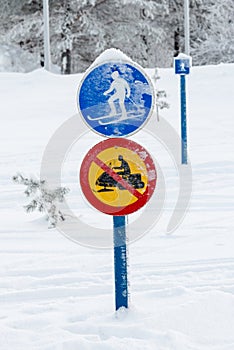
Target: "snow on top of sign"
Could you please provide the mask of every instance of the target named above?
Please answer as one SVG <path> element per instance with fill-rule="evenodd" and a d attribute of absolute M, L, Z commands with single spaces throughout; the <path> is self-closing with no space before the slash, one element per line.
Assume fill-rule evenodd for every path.
<path fill-rule="evenodd" d="M 188 55 L 183 53 L 181 53 L 174 59 L 191 59 L 191 56 Z"/>
<path fill-rule="evenodd" d="M 121 50 L 113 48 L 111 48 L 106 50 L 97 57 L 95 61 L 91 64 L 90 68 L 108 61 L 113 60 L 120 61 L 124 61 L 133 62 L 133 60 L 121 51 Z"/>
<path fill-rule="evenodd" d="M 190 67 L 192 64 L 192 57 L 186 54 L 182 53 L 181 53 L 176 57 L 175 56 L 174 61 L 177 60 L 189 60 Z"/>

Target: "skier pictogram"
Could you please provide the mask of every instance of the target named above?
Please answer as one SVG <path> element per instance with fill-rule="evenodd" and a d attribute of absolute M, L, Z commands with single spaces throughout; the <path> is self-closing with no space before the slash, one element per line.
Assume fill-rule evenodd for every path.
<path fill-rule="evenodd" d="M 78 91 L 78 108 L 80 113 L 84 120 L 93 130 L 102 135 L 110 137 L 121 137 L 132 134 L 138 130 L 146 121 L 151 114 L 153 110 L 154 95 L 152 83 L 141 69 L 141 68 L 131 63 L 114 61 L 101 64 L 96 66 L 86 73 Z"/>
<path fill-rule="evenodd" d="M 104 92 L 104 96 L 108 95 L 114 91 L 114 95 L 113 93 L 108 99 L 109 106 L 111 111 L 109 115 L 110 117 L 115 115 L 118 114 L 115 105 L 114 101 L 119 101 L 120 111 L 121 109 L 121 115 L 120 120 L 126 118 L 127 114 L 124 102 L 126 97 L 129 98 L 130 96 L 130 89 L 129 85 L 125 79 L 121 77 L 120 76 L 118 71 L 114 71 L 111 75 L 111 76 L 113 80 L 109 89 Z"/>
<path fill-rule="evenodd" d="M 97 121 L 101 125 L 107 125 L 116 123 L 120 123 L 126 121 L 130 118 L 141 118 L 145 115 L 139 107 L 130 97 L 131 92 L 130 87 L 128 83 L 125 79 L 121 77 L 118 71 L 114 71 L 111 75 L 113 80 L 108 90 L 104 91 L 103 95 L 106 96 L 110 95 L 107 101 L 109 105 L 110 109 L 110 113 L 106 115 L 98 117 L 94 117 L 88 116 L 88 119 L 92 121 Z M 125 106 L 125 100 L 128 99 L 132 104 L 135 109 L 137 106 L 137 110 L 134 109 L 127 112 Z M 119 105 L 120 112 L 117 111 L 117 105 Z"/>

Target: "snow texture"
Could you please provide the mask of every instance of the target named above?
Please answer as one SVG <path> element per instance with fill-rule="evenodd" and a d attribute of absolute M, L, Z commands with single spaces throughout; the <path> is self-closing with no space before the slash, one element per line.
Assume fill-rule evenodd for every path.
<path fill-rule="evenodd" d="M 0 213 L 1 217 L 0 240 L 0 350 L 78 350 L 129 350 L 234 350 L 234 258 L 233 213 L 234 179 L 233 138 L 234 120 L 233 115 L 234 64 L 222 64 L 217 66 L 195 67 L 187 78 L 188 145 L 193 171 L 193 191 L 190 208 L 182 225 L 171 235 L 165 235 L 168 219 L 172 213 L 178 193 L 178 174 L 165 146 L 158 142 L 142 130 L 133 138 L 154 155 L 163 172 L 166 182 L 167 196 L 163 214 L 158 223 L 148 234 L 129 246 L 129 276 L 130 308 L 114 313 L 113 250 L 89 249 L 74 243 L 54 230 L 47 230 L 47 226 L 37 213 L 26 214 L 22 207 L 25 203 L 22 188 L 11 181 L 12 175 L 21 170 L 24 174 L 39 174 L 41 158 L 47 143 L 57 128 L 70 117 L 77 113 L 75 97 L 81 75 L 59 76 L 40 69 L 27 74 L 18 73 L 0 73 L 1 157 L 1 190 Z M 68 196 L 69 207 L 86 222 L 104 227 L 113 225 L 111 218 L 92 209 L 84 200 L 79 188 L 78 172 L 81 162 L 88 150 L 102 138 L 89 130 L 69 151 L 62 170 L 63 185 L 72 189 Z M 161 111 L 161 115 L 179 132 L 180 128 L 179 103 L 179 77 L 175 75 L 173 69 L 159 69 L 158 88 L 166 90 L 170 109 Z M 155 70 L 147 70 L 152 78 Z M 155 129 L 160 121 L 155 120 Z"/>

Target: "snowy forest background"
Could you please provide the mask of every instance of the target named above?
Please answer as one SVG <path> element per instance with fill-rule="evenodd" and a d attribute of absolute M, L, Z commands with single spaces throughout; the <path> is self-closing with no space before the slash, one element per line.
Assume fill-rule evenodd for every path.
<path fill-rule="evenodd" d="M 183 5 L 185 0 L 49 0 L 51 53 L 52 62 L 56 68 L 64 73 L 74 73 L 83 72 L 103 50 L 113 47 L 118 48 L 144 67 L 171 67 L 173 63 L 173 57 L 184 50 Z M 0 20 L 0 71 L 16 71 L 27 72 L 43 66 L 43 0 L 0 0 L 1 15 Z M 190 35 L 191 55 L 193 59 L 193 65 L 202 65 L 234 62 L 234 0 L 190 0 Z M 68 70 L 61 68 L 64 55 L 70 66 Z"/>

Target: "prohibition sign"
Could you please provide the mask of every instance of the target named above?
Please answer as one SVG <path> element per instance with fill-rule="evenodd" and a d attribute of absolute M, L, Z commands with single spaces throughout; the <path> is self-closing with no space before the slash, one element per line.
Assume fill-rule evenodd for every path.
<path fill-rule="evenodd" d="M 154 191 L 156 185 L 157 177 L 156 169 L 153 160 L 147 150 L 136 142 L 122 138 L 110 138 L 95 145 L 87 154 L 83 160 L 80 170 L 80 183 L 82 191 L 84 195 L 91 205 L 103 213 L 115 216 L 119 216 L 131 214 L 144 206 L 148 202 Z"/>

